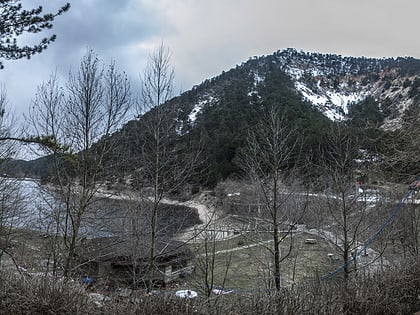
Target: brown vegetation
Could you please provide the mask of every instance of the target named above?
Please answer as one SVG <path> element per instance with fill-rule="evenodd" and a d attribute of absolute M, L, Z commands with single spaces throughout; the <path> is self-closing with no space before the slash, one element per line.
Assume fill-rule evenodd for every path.
<path fill-rule="evenodd" d="M 327 281 L 314 283 L 292 289 L 284 288 L 277 292 L 237 292 L 223 296 L 211 296 L 210 299 L 218 299 L 218 303 L 207 303 L 209 299 L 201 298 L 190 300 L 177 298 L 172 291 L 161 292 L 161 294 L 152 296 L 141 293 L 133 294 L 129 297 L 108 294 L 107 298 L 103 302 L 95 303 L 89 298 L 88 291 L 80 284 L 60 281 L 54 278 L 38 277 L 29 278 L 0 272 L 0 314 L 223 314 L 362 314 L 412 314 L 420 309 L 420 261 L 407 261 L 404 266 L 390 269 L 383 273 L 360 277 L 351 281 L 346 287 L 333 279 Z"/>

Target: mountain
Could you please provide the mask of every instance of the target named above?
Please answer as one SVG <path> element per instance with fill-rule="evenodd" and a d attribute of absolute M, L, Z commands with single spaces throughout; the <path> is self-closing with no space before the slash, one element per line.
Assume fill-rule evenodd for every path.
<path fill-rule="evenodd" d="M 9 158 L 4 160 L 0 163 L 0 171 L 2 175 L 6 177 L 23 178 L 41 178 L 42 176 L 50 171 L 52 162 L 50 158 L 46 157 L 42 157 L 34 160 L 29 161 L 23 160 L 17 160 Z"/>
<path fill-rule="evenodd" d="M 309 152 L 319 145 L 333 122 L 344 122 L 353 127 L 370 127 L 385 131 L 399 130 L 410 117 L 419 117 L 420 60 L 409 57 L 387 58 L 345 57 L 338 55 L 301 52 L 294 49 L 286 49 L 266 56 L 252 57 L 247 61 L 213 78 L 209 79 L 170 101 L 166 106 L 172 106 L 176 108 L 177 131 L 180 137 L 191 138 L 204 136 L 206 144 L 204 153 L 208 161 L 207 182 L 214 183 L 238 171 L 235 161 L 237 155 L 244 143 L 247 132 L 257 121 L 260 114 L 269 106 L 277 106 L 283 111 L 286 121 L 304 136 L 303 150 Z"/>
<path fill-rule="evenodd" d="M 254 126 L 263 112 L 272 106 L 278 107 L 282 112 L 288 124 L 303 137 L 302 149 L 304 154 L 311 152 L 322 143 L 322 139 L 329 131 L 330 124 L 342 122 L 353 128 L 372 128 L 379 132 L 391 132 L 403 128 L 406 122 L 419 118 L 420 84 L 420 61 L 411 57 L 385 58 L 347 57 L 331 54 L 310 53 L 291 49 L 285 49 L 266 56 L 253 57 L 239 65 L 215 77 L 207 80 L 160 106 L 168 109 L 168 119 L 176 122 L 175 134 L 178 142 L 186 149 L 203 143 L 203 155 L 206 160 L 197 181 L 202 184 L 211 186 L 238 171 L 236 160 L 238 153 L 243 148 L 248 130 Z M 147 119 L 148 113 L 138 119 L 130 121 L 115 136 L 118 144 L 110 160 L 124 158 L 124 165 L 114 173 L 126 175 L 131 174 L 140 167 L 137 157 L 142 146 L 139 142 L 139 133 L 142 129 L 143 120 Z M 110 171 L 113 165 L 121 163 L 110 162 Z"/>
<path fill-rule="evenodd" d="M 208 185 L 213 185 L 232 174 L 237 173 L 238 167 L 235 161 L 238 153 L 244 145 L 247 133 L 257 122 L 262 113 L 272 106 L 279 107 L 288 123 L 296 129 L 305 134 L 305 143 L 307 148 L 319 141 L 328 128 L 331 121 L 326 117 L 311 104 L 303 100 L 301 95 L 295 89 L 293 80 L 276 64 L 271 61 L 272 56 L 252 59 L 232 69 L 204 82 L 163 105 L 172 109 L 173 116 L 169 119 L 177 122 L 176 131 L 181 142 L 188 142 L 189 147 L 203 143 L 202 155 L 206 160 L 206 170 L 200 173 L 206 173 L 200 177 L 199 182 Z M 135 158 L 140 144 L 130 145 L 137 142 L 136 130 L 141 130 L 141 120 L 131 121 L 121 132 L 121 148 L 116 151 L 124 150 L 128 157 L 134 158 L 128 164 L 133 167 L 136 163 Z"/>
<path fill-rule="evenodd" d="M 350 119 L 349 113 L 352 106 L 370 98 L 376 101 L 384 118 L 382 129 L 394 129 L 399 128 L 404 117 L 414 108 L 418 108 L 420 87 L 420 60 L 409 57 L 387 58 L 380 59 L 361 57 L 343 57 L 339 55 L 329 54 L 309 53 L 289 48 L 267 56 L 254 57 L 226 73 L 205 82 L 180 97 L 195 95 L 193 106 L 189 108 L 188 123 L 193 123 L 204 107 L 222 103 L 225 95 L 220 87 L 222 82 L 236 89 L 235 82 L 242 85 L 242 98 L 250 103 L 257 101 L 263 103 L 267 95 L 267 89 L 278 90 L 285 94 L 295 94 L 293 98 L 297 98 L 301 101 L 309 103 L 321 113 L 333 121 Z M 283 83 L 273 87 L 272 77 L 276 71 L 278 77 L 286 75 L 283 79 Z M 289 90 L 285 90 L 285 85 Z"/>

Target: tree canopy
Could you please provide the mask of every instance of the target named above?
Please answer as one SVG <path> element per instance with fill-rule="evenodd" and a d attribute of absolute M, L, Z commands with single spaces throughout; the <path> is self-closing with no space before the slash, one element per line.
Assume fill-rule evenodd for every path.
<path fill-rule="evenodd" d="M 28 33 L 39 33 L 46 29 L 51 29 L 55 18 L 60 15 L 69 10 L 71 4 L 67 3 L 59 8 L 57 12 L 43 14 L 43 7 L 39 6 L 36 8 L 28 10 L 24 9 L 20 0 L 0 0 L 0 59 L 7 60 L 15 60 L 23 58 L 29 58 L 33 55 L 40 53 L 44 50 L 56 39 L 56 35 L 42 38 L 37 44 L 29 45 L 23 45 L 19 44 L 17 39 L 22 35 Z M 4 68 L 4 64 L 0 61 L 0 69 Z"/>

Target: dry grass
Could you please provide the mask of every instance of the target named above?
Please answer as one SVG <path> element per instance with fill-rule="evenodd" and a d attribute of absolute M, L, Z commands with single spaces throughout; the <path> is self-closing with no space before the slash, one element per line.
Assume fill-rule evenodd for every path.
<path fill-rule="evenodd" d="M 376 315 L 383 314 L 411 314 L 420 310 L 420 261 L 410 261 L 403 267 L 391 269 L 383 273 L 368 277 L 362 277 L 351 282 L 346 285 L 339 281 L 318 282 L 304 287 L 296 287 L 292 289 L 284 289 L 277 293 L 235 293 L 224 296 L 213 296 L 209 301 L 201 297 L 194 300 L 177 299 L 171 291 L 155 296 L 141 295 L 124 299 L 109 295 L 109 300 L 102 302 L 101 307 L 89 300 L 88 294 L 83 287 L 75 283 L 63 282 L 43 277 L 39 278 L 24 278 L 12 274 L 0 273 L 0 314 L 112 314 L 116 315 L 129 314 L 260 314 L 268 315 L 283 314 L 366 314 Z"/>
<path fill-rule="evenodd" d="M 86 294 L 83 287 L 77 284 L 46 277 L 32 277 L 22 276 L 10 273 L 0 272 L 0 314 L 95 314 L 95 307 Z"/>
<path fill-rule="evenodd" d="M 268 248 L 272 246 L 269 237 L 265 237 L 261 235 L 245 235 L 229 240 L 216 242 L 214 251 L 216 252 L 214 274 L 214 283 L 218 285 L 223 285 L 227 288 L 243 290 L 251 290 L 266 289 L 270 278 L 269 272 L 271 268 L 269 266 L 273 259 L 273 255 L 269 253 Z M 314 238 L 314 236 L 304 233 L 300 233 L 293 236 L 293 244 L 294 248 L 288 258 L 281 263 L 282 285 L 289 286 L 316 279 L 335 269 L 337 262 L 329 259 L 328 255 L 331 251 L 331 246 L 324 240 L 318 237 L 316 244 L 305 244 L 305 238 Z M 195 263 L 197 267 L 193 278 L 186 284 L 191 287 L 198 289 L 203 282 L 203 271 L 201 267 L 205 264 L 205 252 L 204 247 L 194 243 L 193 249 L 197 252 L 197 257 Z M 287 253 L 290 239 L 290 237 L 280 244 L 282 253 Z M 211 255 L 212 251 L 207 254 Z"/>

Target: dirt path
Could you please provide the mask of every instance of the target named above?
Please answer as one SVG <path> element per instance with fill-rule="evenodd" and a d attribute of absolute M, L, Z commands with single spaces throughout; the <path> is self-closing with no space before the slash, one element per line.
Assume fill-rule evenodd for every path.
<path fill-rule="evenodd" d="M 190 241 L 196 239 L 197 235 L 202 233 L 203 229 L 208 226 L 209 222 L 214 222 L 217 218 L 214 207 L 210 206 L 207 201 L 207 197 L 205 193 L 204 193 L 191 200 L 185 201 L 181 201 L 165 198 L 161 200 L 161 204 L 172 205 L 184 206 L 190 208 L 196 209 L 201 223 L 189 228 L 184 230 L 178 234 L 175 238 L 179 240 L 186 241 Z M 102 191 L 98 193 L 99 196 L 113 199 L 126 200 L 139 200 L 139 196 L 128 192 L 120 194 L 113 194 L 109 192 Z"/>
<path fill-rule="evenodd" d="M 268 241 L 263 241 L 247 245 L 240 246 L 229 249 L 221 250 L 214 252 L 213 255 L 224 254 L 237 251 L 244 250 L 248 249 L 253 247 L 260 246 L 273 242 L 273 240 L 266 240 Z M 198 255 L 198 257 L 204 257 L 208 255 L 208 253 L 205 253 Z"/>
<path fill-rule="evenodd" d="M 178 234 L 175 238 L 184 242 L 197 240 L 197 237 L 207 228 L 210 223 L 215 221 L 217 218 L 214 208 L 203 203 L 198 200 L 188 200 L 190 201 L 183 202 L 173 203 L 187 207 L 196 209 L 198 213 L 200 219 L 202 223 L 189 228 L 184 230 Z M 166 199 L 161 202 L 167 204 L 168 202 Z M 172 203 L 174 201 L 168 201 Z"/>

